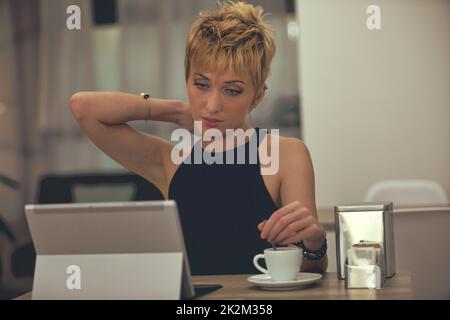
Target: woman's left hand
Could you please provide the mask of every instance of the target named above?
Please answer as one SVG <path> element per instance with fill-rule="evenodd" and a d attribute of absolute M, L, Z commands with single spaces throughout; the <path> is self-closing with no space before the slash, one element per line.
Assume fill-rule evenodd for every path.
<path fill-rule="evenodd" d="M 312 212 L 298 201 L 295 201 L 279 209 L 273 213 L 269 219 L 262 222 L 258 225 L 258 228 L 261 232 L 261 239 L 267 239 L 268 242 L 283 245 L 287 245 L 295 243 L 301 240 L 304 240 L 305 246 L 312 249 L 314 247 L 320 247 L 326 237 L 326 233 L 323 227 Z"/>

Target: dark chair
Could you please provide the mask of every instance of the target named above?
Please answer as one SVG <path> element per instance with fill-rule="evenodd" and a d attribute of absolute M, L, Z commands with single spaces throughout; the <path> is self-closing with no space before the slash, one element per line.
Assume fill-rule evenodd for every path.
<path fill-rule="evenodd" d="M 48 175 L 41 178 L 39 182 L 37 203 L 43 204 L 85 202 L 86 199 L 78 199 L 76 190 L 85 188 L 84 194 L 89 194 L 89 190 L 95 190 L 91 188 L 111 188 L 132 190 L 132 192 L 122 192 L 122 194 L 130 194 L 129 199 L 117 198 L 117 192 L 109 195 L 104 193 L 97 198 L 95 194 L 89 197 L 89 202 L 130 201 L 159 200 L 164 200 L 164 197 L 159 189 L 147 180 L 137 175 L 129 173 L 119 174 L 93 174 L 59 175 Z M 32 277 L 34 273 L 36 253 L 33 243 L 28 243 L 16 249 L 11 256 L 12 272 L 15 277 Z"/>

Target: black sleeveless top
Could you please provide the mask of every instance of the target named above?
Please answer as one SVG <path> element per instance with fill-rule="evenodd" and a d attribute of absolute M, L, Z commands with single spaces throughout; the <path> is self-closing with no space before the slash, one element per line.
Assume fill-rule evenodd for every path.
<path fill-rule="evenodd" d="M 249 149 L 251 139 L 256 139 L 258 147 L 264 136 L 257 127 L 255 133 L 248 142 L 233 149 L 227 150 L 222 155 L 225 162 L 227 152 L 235 152 L 233 159 L 237 159 L 237 152 L 239 148 L 245 148 L 246 159 L 245 164 L 207 164 L 203 161 L 199 164 L 193 164 L 193 147 L 190 154 L 191 164 L 183 163 L 179 166 L 170 183 L 169 190 L 169 199 L 175 200 L 178 208 L 192 275 L 245 274 L 258 272 L 253 265 L 253 257 L 270 246 L 266 240 L 262 240 L 257 225 L 264 220 L 269 218 L 273 212 L 278 209 L 271 197 L 261 176 L 259 155 L 255 164 L 249 163 Z"/>

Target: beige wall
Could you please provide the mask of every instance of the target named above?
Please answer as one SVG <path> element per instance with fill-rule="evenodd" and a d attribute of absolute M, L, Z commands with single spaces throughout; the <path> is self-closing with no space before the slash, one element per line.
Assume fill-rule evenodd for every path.
<path fill-rule="evenodd" d="M 344 202 L 362 201 L 367 190 L 372 183 L 384 179 L 421 178 L 434 180 L 443 185 L 450 199 L 450 49 L 449 32 L 450 0 L 400 0 L 378 1 L 355 0 L 335 1 L 313 0 L 296 0 L 300 31 L 299 56 L 300 91 L 302 103 L 303 136 L 312 154 L 316 177 L 317 201 L 319 207 L 327 207 Z M 382 30 L 370 31 L 366 28 L 366 8 L 372 4 L 380 5 Z"/>

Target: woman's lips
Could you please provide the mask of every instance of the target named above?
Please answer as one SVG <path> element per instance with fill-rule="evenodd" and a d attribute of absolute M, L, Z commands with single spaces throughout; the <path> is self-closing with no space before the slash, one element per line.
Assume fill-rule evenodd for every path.
<path fill-rule="evenodd" d="M 211 127 L 216 127 L 222 122 L 224 121 L 216 119 L 210 118 L 208 118 L 202 117 L 203 122 L 208 126 Z"/>

